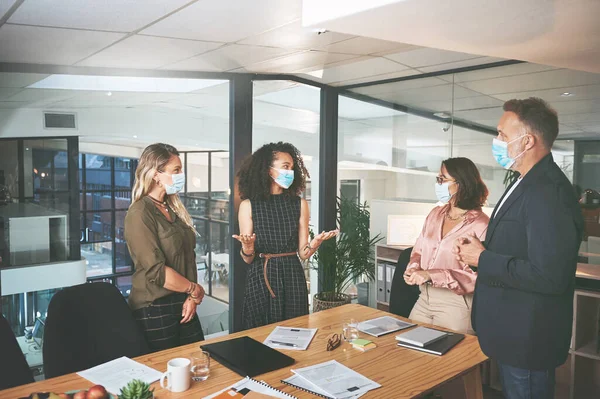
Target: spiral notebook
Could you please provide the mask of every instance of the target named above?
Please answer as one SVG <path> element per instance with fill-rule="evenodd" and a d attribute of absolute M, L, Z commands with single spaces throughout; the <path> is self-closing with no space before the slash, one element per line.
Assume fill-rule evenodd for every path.
<path fill-rule="evenodd" d="M 326 392 L 319 390 L 319 388 L 315 386 L 298 375 L 295 374 L 290 377 L 281 381 L 281 382 L 303 391 L 313 394 L 313 395 L 328 399 L 336 399 L 331 396 L 329 396 Z M 362 394 L 352 396 L 347 399 L 354 399 L 363 396 Z"/>
<path fill-rule="evenodd" d="M 202 399 L 219 399 L 223 398 L 230 399 L 255 398 L 269 398 L 292 399 L 297 399 L 296 397 L 274 388 L 264 382 L 255 380 L 247 376 L 246 378 L 220 391 L 205 397 Z"/>

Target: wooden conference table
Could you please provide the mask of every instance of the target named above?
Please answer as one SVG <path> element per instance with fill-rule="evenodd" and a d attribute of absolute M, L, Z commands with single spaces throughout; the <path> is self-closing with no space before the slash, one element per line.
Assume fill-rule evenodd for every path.
<path fill-rule="evenodd" d="M 488 359 L 481 350 L 476 337 L 467 335 L 464 340 L 442 357 L 399 347 L 395 343 L 395 333 L 378 338 L 366 336 L 377 343 L 377 348 L 364 353 L 352 348 L 350 344 L 343 342 L 341 346 L 331 352 L 325 351 L 328 338 L 334 333 L 341 333 L 343 320 L 353 318 L 360 321 L 391 314 L 371 308 L 352 304 L 281 322 L 276 325 L 319 329 L 307 351 L 283 351 L 297 360 L 294 369 L 332 360 L 336 360 L 382 385 L 379 389 L 368 392 L 363 398 L 415 398 L 455 378 L 461 378 L 467 391 L 466 399 L 483 398 L 479 365 Z M 211 359 L 210 377 L 205 382 L 193 382 L 188 392 L 172 393 L 161 388 L 159 384 L 155 382 L 155 398 L 201 398 L 242 380 L 240 376 Z M 74 373 L 63 376 L 6 390 L 0 392 L 0 398 L 13 398 L 24 397 L 34 392 L 64 392 L 72 390 L 89 388 L 92 383 Z M 134 359 L 162 372 L 166 371 L 166 365 L 169 360 L 178 357 L 187 357 L 193 352 L 198 351 L 199 343 L 192 344 L 139 357 Z M 289 367 L 254 377 L 299 398 L 315 398 L 312 394 L 294 388 L 279 382 L 292 374 Z M 270 325 L 210 340 L 205 342 L 216 342 L 247 335 L 261 342 L 269 335 L 275 325 Z"/>

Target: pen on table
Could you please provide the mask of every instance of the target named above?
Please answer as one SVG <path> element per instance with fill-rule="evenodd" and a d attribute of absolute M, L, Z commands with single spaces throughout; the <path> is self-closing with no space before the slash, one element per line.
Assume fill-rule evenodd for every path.
<path fill-rule="evenodd" d="M 299 346 L 295 344 L 271 340 L 270 342 L 278 345 L 282 345 L 294 347 L 298 347 Z"/>

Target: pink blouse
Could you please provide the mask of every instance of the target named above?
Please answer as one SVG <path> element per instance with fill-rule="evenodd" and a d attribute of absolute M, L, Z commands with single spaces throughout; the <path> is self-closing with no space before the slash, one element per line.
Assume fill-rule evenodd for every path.
<path fill-rule="evenodd" d="M 447 288 L 459 295 L 474 293 L 475 282 L 477 275 L 468 265 L 462 264 L 456 259 L 452 251 L 457 239 L 473 232 L 480 240 L 484 241 L 489 219 L 487 215 L 480 210 L 474 210 L 468 211 L 462 223 L 458 224 L 442 238 L 442 230 L 445 217 L 449 209 L 449 205 L 433 208 L 428 216 L 413 249 L 407 270 L 418 269 L 427 270 L 431 278 L 431 283 L 434 287 Z"/>

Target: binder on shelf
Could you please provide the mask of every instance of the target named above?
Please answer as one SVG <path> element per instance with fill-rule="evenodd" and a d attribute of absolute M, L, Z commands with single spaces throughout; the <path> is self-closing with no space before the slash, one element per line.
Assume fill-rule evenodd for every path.
<path fill-rule="evenodd" d="M 385 277 L 385 273 L 386 265 L 383 263 L 379 263 L 377 266 L 377 302 L 387 302 L 386 290 Z"/>
<path fill-rule="evenodd" d="M 393 277 L 395 272 L 396 266 L 390 264 L 386 264 L 386 302 L 389 302 L 389 300 L 391 292 Z"/>

